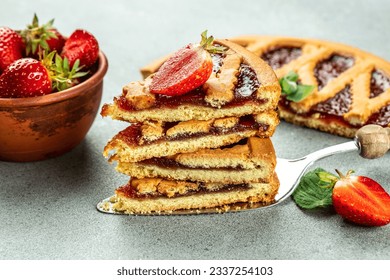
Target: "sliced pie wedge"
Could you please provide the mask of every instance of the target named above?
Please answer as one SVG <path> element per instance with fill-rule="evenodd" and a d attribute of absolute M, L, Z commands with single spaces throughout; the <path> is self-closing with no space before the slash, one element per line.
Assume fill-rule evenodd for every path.
<path fill-rule="evenodd" d="M 149 88 L 154 75 L 147 76 L 145 80 L 131 83 L 125 86 L 121 96 L 114 98 L 113 104 L 107 104 L 103 106 L 101 114 L 116 119 L 132 122 L 144 122 L 150 120 L 169 122 L 195 120 L 207 120 L 226 117 L 250 115 L 272 110 L 276 108 L 280 95 L 280 87 L 277 79 L 273 71 L 264 61 L 241 46 L 226 40 L 215 40 L 215 44 L 224 46 L 228 48 L 224 54 L 212 54 L 214 66 L 212 74 L 205 84 L 192 91 L 180 96 L 169 96 L 150 93 Z"/>

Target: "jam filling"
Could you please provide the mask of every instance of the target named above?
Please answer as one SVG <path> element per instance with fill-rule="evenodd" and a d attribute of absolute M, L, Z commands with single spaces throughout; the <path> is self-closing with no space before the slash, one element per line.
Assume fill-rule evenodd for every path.
<path fill-rule="evenodd" d="M 386 105 L 388 106 L 382 107 L 380 111 L 372 115 L 369 119 L 367 123 L 368 124 L 376 124 L 384 127 L 389 125 L 390 123 L 390 104 Z"/>
<path fill-rule="evenodd" d="M 237 80 L 236 86 L 234 91 L 235 99 L 251 99 L 252 96 L 254 92 L 256 92 L 260 85 L 260 83 L 257 78 L 256 72 L 248 65 L 244 64 L 240 64 L 239 74 Z"/>
<path fill-rule="evenodd" d="M 354 65 L 354 60 L 353 58 L 340 55 L 334 53 L 330 58 L 323 60 L 317 64 L 314 70 L 314 73 L 318 83 L 318 90 L 320 90 L 330 81 L 337 77 L 342 73 Z"/>
<path fill-rule="evenodd" d="M 319 118 L 324 121 L 328 123 L 336 122 L 343 126 L 352 128 L 355 127 L 357 128 L 361 126 L 355 126 L 351 124 L 344 120 L 343 115 L 349 111 L 352 101 L 350 93 L 350 89 L 348 85 L 334 97 L 327 100 L 314 106 L 307 114 L 298 114 L 303 117 L 309 117 L 315 113 L 320 113 Z M 381 108 L 379 112 L 372 114 L 369 119 L 365 124 L 376 124 L 385 127 L 390 124 L 390 103 L 386 106 Z M 290 112 L 296 114 L 291 108 L 290 103 L 283 95 L 278 105 L 285 110 Z"/>
<path fill-rule="evenodd" d="M 231 170 L 229 171 L 236 170 L 244 170 L 242 166 L 232 167 L 211 168 L 193 167 L 185 165 L 182 164 L 172 159 L 166 158 L 152 158 L 150 159 L 145 160 L 138 162 L 141 164 L 148 165 L 152 165 L 164 168 L 173 169 L 179 169 L 177 168 L 186 169 L 196 169 L 200 170 L 204 169 L 211 170 Z"/>
<path fill-rule="evenodd" d="M 328 114 L 338 116 L 342 116 L 350 110 L 350 105 L 352 104 L 352 100 L 350 90 L 350 86 L 346 86 L 345 88 L 338 93 L 333 97 L 312 107 L 311 110 L 312 111 Z"/>
<path fill-rule="evenodd" d="M 183 194 L 177 193 L 172 197 L 180 197 L 187 196 L 195 194 L 216 193 L 220 193 L 241 190 L 246 190 L 250 188 L 249 184 L 228 184 L 224 185 L 220 188 L 215 190 L 209 190 L 205 188 L 204 184 L 200 182 L 197 190 L 190 190 Z M 151 193 L 140 193 L 128 183 L 128 184 L 121 187 L 116 190 L 121 193 L 125 196 L 129 198 L 142 199 L 146 199 L 162 197 L 169 197 L 162 193 L 155 192 Z"/>
<path fill-rule="evenodd" d="M 239 122 L 233 127 L 227 129 L 225 128 L 211 127 L 209 132 L 190 133 L 186 133 L 171 137 L 165 136 L 153 141 L 144 141 L 144 145 L 151 144 L 160 141 L 175 141 L 200 137 L 208 135 L 222 135 L 237 132 L 242 132 L 247 130 L 251 130 L 268 131 L 269 125 L 258 123 L 255 121 L 252 115 L 248 116 L 240 117 Z M 118 133 L 118 138 L 130 145 L 139 145 L 140 141 L 142 137 L 141 124 L 136 123 L 130 126 Z M 177 124 L 177 121 L 172 123 L 166 123 L 164 128 L 165 132 L 171 127 Z"/>
<path fill-rule="evenodd" d="M 264 99 L 258 99 L 254 92 L 259 88 L 260 84 L 257 78 L 256 72 L 249 66 L 245 64 L 241 64 L 239 70 L 238 79 L 234 91 L 234 99 L 223 107 L 232 107 L 241 106 L 249 101 L 259 104 L 263 104 L 268 100 Z M 206 94 L 202 86 L 201 86 L 184 95 L 176 96 L 170 96 L 158 94 L 155 95 L 155 102 L 153 107 L 164 108 L 175 108 L 181 105 L 189 104 L 197 106 L 209 107 L 210 105 L 206 102 L 204 98 Z M 136 110 L 128 100 L 123 95 L 114 99 L 118 107 L 126 111 L 134 111 Z M 223 55 L 214 54 L 213 57 L 220 57 L 221 61 L 217 64 L 222 66 L 223 60 Z M 217 65 L 214 58 L 214 67 Z M 218 67 L 216 71 L 220 71 Z"/>
<path fill-rule="evenodd" d="M 269 64 L 274 70 L 279 68 L 297 58 L 302 55 L 302 49 L 297 47 L 290 47 L 284 46 L 286 47 L 277 47 L 270 50 L 264 53 L 261 57 L 261 58 Z"/>
<path fill-rule="evenodd" d="M 370 98 L 373 98 L 379 95 L 385 91 L 389 88 L 390 88 L 390 78 L 381 71 L 379 70 L 374 70 L 371 75 L 370 86 Z"/>

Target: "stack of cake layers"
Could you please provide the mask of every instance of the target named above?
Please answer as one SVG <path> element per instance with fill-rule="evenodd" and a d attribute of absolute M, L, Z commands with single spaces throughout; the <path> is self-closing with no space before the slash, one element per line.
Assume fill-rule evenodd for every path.
<path fill-rule="evenodd" d="M 225 40 L 219 40 L 214 43 L 225 46 L 227 50 L 225 54 L 213 54 L 213 73 L 204 85 L 183 95 L 173 97 L 149 93 L 149 86 L 154 74 L 141 81 L 133 82 L 125 86 L 121 96 L 114 98 L 114 103 L 104 105 L 102 115 L 131 123 L 128 127 L 116 135 L 109 141 L 104 150 L 104 155 L 117 162 L 116 170 L 130 176 L 129 182 L 116 190 L 112 200 L 114 210 L 129 213 L 155 213 L 168 212 L 183 209 L 195 209 L 219 207 L 228 209 L 230 205 L 241 202 L 250 203 L 258 202 L 267 204 L 272 202 L 277 192 L 279 184 L 275 171 L 276 159 L 274 148 L 270 139 L 279 121 L 275 110 L 280 96 L 280 87 L 277 79 L 271 68 L 259 58 L 240 46 Z"/>

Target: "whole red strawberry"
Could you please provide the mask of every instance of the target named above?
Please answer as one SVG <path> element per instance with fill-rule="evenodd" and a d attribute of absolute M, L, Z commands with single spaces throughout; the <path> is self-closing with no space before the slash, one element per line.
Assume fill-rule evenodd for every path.
<path fill-rule="evenodd" d="M 52 89 L 52 83 L 48 71 L 40 61 L 30 58 L 22 58 L 10 64 L 0 76 L 0 97 L 14 98 L 27 97 L 39 96 L 51 93 Z"/>
<path fill-rule="evenodd" d="M 50 37 L 46 42 L 48 45 L 49 52 L 50 51 L 56 51 L 57 53 L 61 53 L 66 40 L 65 39 L 63 36 L 57 29 L 53 28 L 53 29 L 48 30 L 53 33 L 55 36 Z"/>
<path fill-rule="evenodd" d="M 202 39 L 200 44 L 191 44 L 179 50 L 170 57 L 160 68 L 154 75 L 149 89 L 151 93 L 174 96 L 184 94 L 204 84 L 211 75 L 213 67 L 213 62 L 210 53 L 223 52 L 225 48 L 213 46 L 213 37 L 207 37 L 207 31 L 202 33 Z"/>
<path fill-rule="evenodd" d="M 360 176 L 350 176 L 351 172 L 348 172 L 346 176 L 344 176 L 338 171 L 341 179 L 335 183 L 332 196 L 333 205 L 337 213 L 347 220 L 351 221 L 357 224 L 368 226 L 382 226 L 390 223 L 390 195 L 376 182 L 368 177 Z"/>
<path fill-rule="evenodd" d="M 4 71 L 6 67 L 16 60 L 22 58 L 23 51 L 24 49 L 24 45 L 23 41 L 21 37 L 18 33 L 11 29 L 7 27 L 0 27 L 0 73 Z"/>
<path fill-rule="evenodd" d="M 26 46 L 25 51 L 26 56 L 36 58 L 43 58 L 44 52 L 48 53 L 52 51 L 56 51 L 59 53 L 61 52 L 65 42 L 65 39 L 57 29 L 53 27 L 54 19 L 50 20 L 47 24 L 40 25 L 38 18 L 35 13 L 31 24 L 27 25 L 27 28 L 19 32 Z"/>
<path fill-rule="evenodd" d="M 63 58 L 67 58 L 71 67 L 72 67 L 77 59 L 81 60 L 80 61 L 80 66 L 85 66 L 83 67 L 88 68 L 94 64 L 97 60 L 99 52 L 99 47 L 98 42 L 92 34 L 85 30 L 77 29 L 70 36 L 66 41 L 61 55 Z"/>

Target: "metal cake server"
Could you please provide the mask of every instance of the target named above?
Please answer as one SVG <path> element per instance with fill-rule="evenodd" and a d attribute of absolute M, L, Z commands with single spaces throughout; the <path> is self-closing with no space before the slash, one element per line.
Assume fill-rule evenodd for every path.
<path fill-rule="evenodd" d="M 258 209 L 266 209 L 280 204 L 288 198 L 294 191 L 298 185 L 302 176 L 308 168 L 315 162 L 326 157 L 341 153 L 357 151 L 362 157 L 372 159 L 382 157 L 390 148 L 390 128 L 385 128 L 375 125 L 367 125 L 359 129 L 354 140 L 344 143 L 331 146 L 317 151 L 297 159 L 287 159 L 277 158 L 276 172 L 280 182 L 280 186 L 277 194 L 272 204 L 265 205 L 261 203 L 238 203 L 224 207 L 209 208 L 205 209 L 183 210 L 178 210 L 170 212 L 139 214 L 135 215 L 183 215 L 206 214 L 230 212 L 235 212 Z M 127 213 L 119 212 L 112 209 L 111 196 L 101 201 L 97 204 L 97 208 L 100 212 L 112 214 L 123 214 L 130 215 Z"/>

